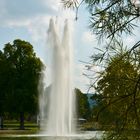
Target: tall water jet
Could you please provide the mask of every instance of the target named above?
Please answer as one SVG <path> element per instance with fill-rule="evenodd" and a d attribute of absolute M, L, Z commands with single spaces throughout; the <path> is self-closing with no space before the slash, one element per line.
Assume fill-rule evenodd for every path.
<path fill-rule="evenodd" d="M 49 99 L 47 104 L 45 102 L 44 104 L 45 97 L 43 96 L 47 93 L 43 93 L 41 100 L 42 109 L 41 114 L 43 114 L 41 117 L 42 122 L 45 127 L 45 133 L 47 133 L 47 135 L 59 136 L 63 136 L 70 135 L 75 132 L 74 131 L 74 121 L 75 103 L 75 98 L 73 84 L 73 70 L 72 72 L 73 66 L 73 57 L 72 44 L 69 30 L 68 21 L 66 20 L 65 22 L 63 34 L 62 38 L 60 38 L 60 34 L 58 30 L 57 31 L 57 26 L 51 18 L 48 31 L 48 38 L 49 44 L 52 49 L 52 80 L 51 91 L 50 91 L 48 99 Z M 46 110 L 46 105 L 48 106 L 47 111 Z M 45 121 L 45 125 L 44 124 Z"/>

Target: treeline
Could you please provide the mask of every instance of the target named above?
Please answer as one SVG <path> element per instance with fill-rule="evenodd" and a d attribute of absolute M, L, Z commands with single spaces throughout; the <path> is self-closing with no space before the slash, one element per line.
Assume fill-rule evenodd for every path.
<path fill-rule="evenodd" d="M 85 121 L 90 121 L 91 117 L 92 108 L 91 108 L 88 98 L 88 94 L 85 94 L 80 91 L 81 90 L 76 88 L 75 90 L 76 98 L 76 102 L 77 114 L 77 118 L 80 119 L 81 118 L 87 120 Z"/>
<path fill-rule="evenodd" d="M 0 95 L 0 116 L 1 128 L 3 128 L 3 119 L 4 115 L 12 117 L 13 115 L 16 119 L 18 117 L 20 121 L 20 129 L 24 129 L 24 118 L 25 114 L 36 114 L 38 110 L 38 82 L 40 77 L 40 73 L 43 66 L 43 64 L 39 58 L 36 55 L 33 49 L 33 46 L 28 42 L 17 39 L 18 40 L 14 40 L 12 44 L 10 43 L 6 44 L 3 49 L 3 50 L 0 51 L 0 90 L 1 88 Z"/>

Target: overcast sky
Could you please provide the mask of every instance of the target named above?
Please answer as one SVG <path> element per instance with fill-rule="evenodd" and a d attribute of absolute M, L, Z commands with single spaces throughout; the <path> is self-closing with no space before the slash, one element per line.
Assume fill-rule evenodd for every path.
<path fill-rule="evenodd" d="M 73 28 L 74 55 L 75 56 L 74 58 L 76 66 L 75 71 L 75 87 L 81 88 L 80 89 L 84 92 L 86 92 L 88 88 L 89 81 L 83 74 L 85 68 L 84 65 L 79 61 L 90 61 L 89 57 L 94 53 L 94 47 L 97 47 L 97 41 L 95 35 L 91 34 L 88 28 L 89 22 L 89 16 L 87 12 L 82 7 L 79 11 L 78 20 L 76 21 L 74 20 L 75 16 L 75 12 L 73 11 L 68 10 L 64 10 L 61 5 L 60 0 L 0 0 L 0 49 L 2 49 L 6 43 L 11 42 L 16 39 L 20 39 L 28 41 L 34 46 L 34 49 L 38 57 L 40 57 L 44 62 L 45 60 L 47 64 L 47 61 L 49 54 L 47 47 L 46 35 L 47 27 L 48 29 L 49 20 L 51 17 L 55 18 L 56 16 L 59 20 L 59 24 L 63 25 L 64 21 L 66 18 L 70 20 L 72 24 L 70 28 Z M 125 41 L 126 43 L 130 44 L 134 44 L 135 40 L 138 40 L 138 37 L 135 36 L 131 37 L 125 37 L 124 35 Z M 46 80 L 48 84 L 50 83 L 49 68 L 49 63 L 47 67 L 48 76 Z M 139 34 L 140 29 L 137 29 L 134 33 Z"/>

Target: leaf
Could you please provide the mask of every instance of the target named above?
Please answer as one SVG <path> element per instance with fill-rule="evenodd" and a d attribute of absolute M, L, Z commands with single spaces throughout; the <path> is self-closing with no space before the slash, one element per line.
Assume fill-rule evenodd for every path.
<path fill-rule="evenodd" d="M 61 0 L 62 4 L 63 4 L 64 8 L 73 8 L 71 9 L 77 8 L 79 3 L 78 2 L 77 0 Z"/>

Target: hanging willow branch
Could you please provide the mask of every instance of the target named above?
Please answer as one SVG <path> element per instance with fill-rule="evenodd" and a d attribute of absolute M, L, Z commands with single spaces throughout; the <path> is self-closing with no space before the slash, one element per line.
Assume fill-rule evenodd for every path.
<path fill-rule="evenodd" d="M 75 20 L 79 19 L 78 18 L 78 12 L 80 7 L 85 0 L 83 0 L 80 2 L 77 1 L 79 0 L 61 0 L 62 4 L 63 2 L 63 7 L 66 8 L 75 10 L 74 9 L 76 10 L 75 15 L 76 13 L 75 17 Z"/>

